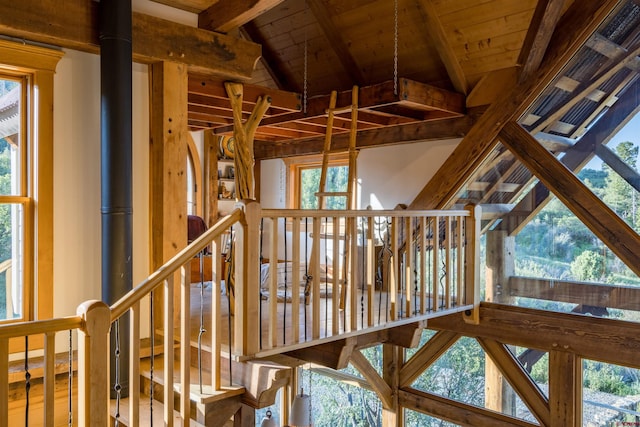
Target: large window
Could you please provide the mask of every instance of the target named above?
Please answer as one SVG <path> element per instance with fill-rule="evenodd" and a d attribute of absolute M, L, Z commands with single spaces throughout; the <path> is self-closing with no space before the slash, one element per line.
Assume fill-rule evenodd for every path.
<path fill-rule="evenodd" d="M 26 193 L 27 185 L 27 151 L 24 127 L 25 85 L 27 80 L 0 74 L 0 321 L 24 318 L 25 311 L 24 303 L 24 259 L 26 222 L 25 215 L 28 211 L 29 199 Z"/>
<path fill-rule="evenodd" d="M 53 311 L 53 79 L 55 68 L 64 52 L 0 39 L 0 322 L 51 318 Z M 29 341 L 31 347 L 42 345 L 39 338 Z M 17 350 L 23 343 L 11 342 L 10 349 Z"/>
<path fill-rule="evenodd" d="M 297 159 L 290 167 L 292 182 L 293 207 L 301 209 L 318 209 L 318 198 L 316 194 L 319 190 L 322 166 L 322 156 L 313 156 L 301 159 Z M 332 157 L 329 162 L 325 184 L 325 192 L 346 192 L 348 184 L 348 158 L 344 155 Z M 346 209 L 346 197 L 342 196 L 325 196 L 324 209 Z"/>

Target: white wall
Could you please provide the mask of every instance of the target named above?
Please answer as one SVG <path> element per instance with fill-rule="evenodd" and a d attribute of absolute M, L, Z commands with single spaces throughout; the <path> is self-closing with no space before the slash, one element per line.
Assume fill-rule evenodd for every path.
<path fill-rule="evenodd" d="M 54 84 L 54 316 L 75 315 L 77 305 L 88 299 L 101 299 L 100 131 L 100 81 L 99 56 L 68 50 L 57 66 Z M 139 64 L 133 65 L 133 191 L 133 278 L 134 286 L 149 274 L 149 232 L 148 228 L 149 200 L 148 184 L 149 168 L 148 94 L 147 67 Z"/>
<path fill-rule="evenodd" d="M 358 208 L 370 206 L 374 209 L 393 209 L 398 204 L 409 204 L 440 167 L 458 144 L 459 140 L 431 141 L 361 150 L 357 162 L 358 182 Z M 281 159 L 261 161 L 261 205 L 265 208 L 284 208 L 286 197 L 286 166 Z"/>

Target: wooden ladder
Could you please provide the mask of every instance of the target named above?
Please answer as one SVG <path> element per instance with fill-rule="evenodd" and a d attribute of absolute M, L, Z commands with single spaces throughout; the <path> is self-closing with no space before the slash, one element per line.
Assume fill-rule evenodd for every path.
<path fill-rule="evenodd" d="M 357 157 L 356 144 L 358 117 L 358 86 L 352 86 L 352 101 L 350 106 L 336 108 L 337 98 L 337 91 L 331 91 L 329 107 L 327 111 L 328 117 L 323 152 L 319 190 L 315 194 L 318 201 L 318 209 L 325 209 L 325 197 L 345 197 L 345 209 L 355 209 L 356 171 L 356 163 Z M 329 158 L 331 147 L 334 120 L 335 114 L 351 111 L 351 121 L 348 151 L 349 155 L 348 162 L 348 173 L 347 192 L 326 191 L 327 172 L 329 165 Z M 344 237 L 344 250 L 345 266 L 351 265 L 350 257 L 355 255 L 350 249 L 355 227 L 355 218 L 346 218 Z M 344 309 L 346 298 L 346 278 L 352 274 L 346 269 L 340 292 L 340 309 Z M 331 237 L 325 229 L 318 238 L 324 238 L 327 245 L 327 239 L 341 239 L 339 228 L 334 225 Z M 309 262 L 310 267 L 314 266 L 316 255 L 312 249 L 311 258 Z M 305 303 L 308 304 L 309 289 L 305 289 Z M 311 267 L 310 272 L 315 270 Z M 334 275 L 338 273 L 334 271 Z"/>

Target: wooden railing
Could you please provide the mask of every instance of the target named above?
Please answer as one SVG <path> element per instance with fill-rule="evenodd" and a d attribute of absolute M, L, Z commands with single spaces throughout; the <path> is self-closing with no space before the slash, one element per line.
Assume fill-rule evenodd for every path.
<path fill-rule="evenodd" d="M 179 412 L 185 426 L 190 424 L 190 395 L 194 393 L 213 394 L 221 391 L 221 354 L 225 351 L 230 359 L 252 358 L 322 341 L 415 321 L 453 310 L 465 310 L 469 319 L 474 319 L 478 304 L 477 269 L 479 216 L 473 208 L 462 211 L 306 211 L 262 210 L 257 202 L 238 203 L 237 208 L 110 307 L 99 301 L 89 301 L 80 305 L 75 317 L 0 326 L 0 383 L 6 379 L 10 338 L 45 333 L 45 359 L 48 367 L 54 355 L 52 348 L 56 331 L 77 329 L 78 333 L 78 426 L 107 425 L 109 416 L 109 380 L 107 367 L 110 363 L 109 336 L 124 314 L 129 313 L 129 426 L 139 425 L 140 338 L 142 333 L 162 334 L 164 423 L 171 426 L 174 419 L 174 389 L 180 388 Z M 192 261 L 207 248 L 211 256 L 211 320 L 207 327 L 211 341 L 211 380 L 198 390 L 191 378 L 190 270 Z M 162 303 L 163 321 L 159 327 L 152 322 L 149 331 L 141 332 L 140 305 L 144 297 Z M 222 335 L 223 295 L 218 291 L 224 279 L 230 283 L 229 308 L 234 315 L 227 318 L 231 338 L 225 343 Z M 285 286 L 282 302 L 278 301 L 278 266 L 296 273 L 295 284 Z M 45 375 L 45 413 L 53 410 L 53 391 L 49 373 Z M 7 390 L 0 392 L 0 425 L 7 425 Z M 179 386 L 174 383 L 174 347 L 176 339 L 180 342 L 179 367 Z M 223 278 L 222 253 L 231 250 L 234 259 L 228 266 L 231 270 Z M 180 307 L 174 307 L 174 282 L 178 274 L 180 297 Z M 267 268 L 274 272 L 269 280 L 261 280 Z M 174 318 L 179 318 L 179 334 L 175 334 Z M 231 236 L 228 247 L 223 245 L 223 236 Z M 261 262 L 266 252 L 270 261 Z M 154 297 L 154 292 L 163 293 L 162 297 Z"/>

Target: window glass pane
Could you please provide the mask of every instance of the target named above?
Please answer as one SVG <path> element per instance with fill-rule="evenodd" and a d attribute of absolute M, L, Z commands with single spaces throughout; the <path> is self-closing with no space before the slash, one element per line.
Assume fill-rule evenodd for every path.
<path fill-rule="evenodd" d="M 24 211 L 21 205 L 15 204 L 0 204 L 0 320 L 14 319 L 23 317 L 23 279 L 23 254 L 22 250 L 23 244 Z"/>
<path fill-rule="evenodd" d="M 20 195 L 20 167 L 22 162 L 20 152 L 20 126 L 21 120 L 20 116 L 21 86 L 19 82 L 0 78 L 0 195 Z"/>
<path fill-rule="evenodd" d="M 317 209 L 317 198 L 315 194 L 319 188 L 321 168 L 305 168 L 300 170 L 300 205 L 301 209 Z M 327 169 L 327 174 L 325 192 L 346 192 L 348 187 L 348 166 L 332 166 Z M 329 196 L 325 197 L 326 209 L 346 209 L 346 198 L 342 196 Z"/>

